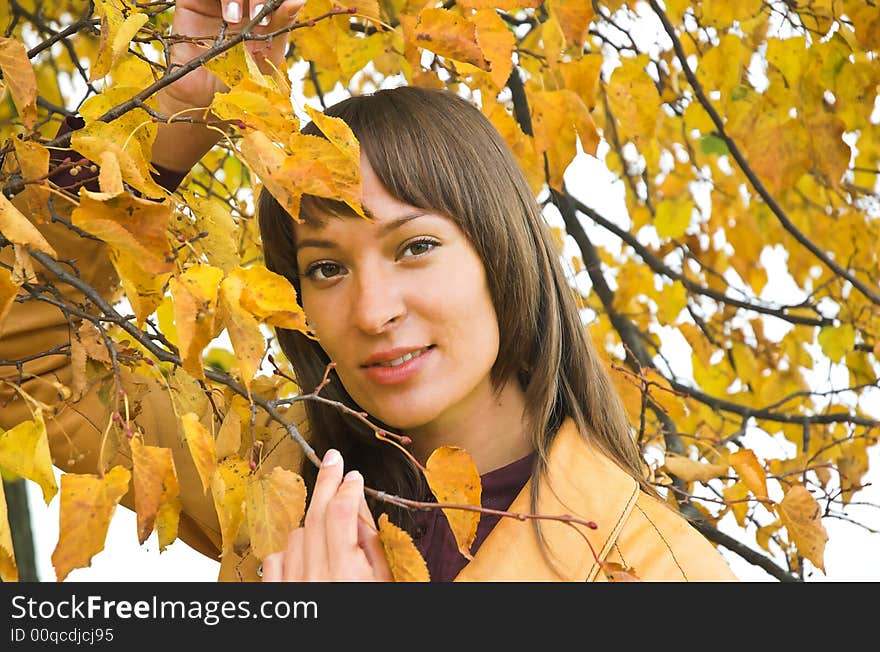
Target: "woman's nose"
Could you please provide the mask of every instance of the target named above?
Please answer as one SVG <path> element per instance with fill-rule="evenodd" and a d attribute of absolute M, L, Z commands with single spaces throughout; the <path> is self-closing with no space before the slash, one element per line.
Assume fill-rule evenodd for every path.
<path fill-rule="evenodd" d="M 399 322 L 406 312 L 403 287 L 395 279 L 394 271 L 380 264 L 361 269 L 357 275 L 355 286 L 356 295 L 353 299 L 353 320 L 356 326 L 364 332 L 370 334 L 378 334 L 384 332 L 391 324 Z"/>

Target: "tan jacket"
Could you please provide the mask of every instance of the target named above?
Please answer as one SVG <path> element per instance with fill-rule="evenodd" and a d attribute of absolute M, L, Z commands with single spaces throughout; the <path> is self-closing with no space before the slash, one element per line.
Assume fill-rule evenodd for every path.
<path fill-rule="evenodd" d="M 635 481 L 587 443 L 570 420 L 564 423 L 550 452 L 548 484 L 544 486 L 539 514 L 572 514 L 597 523 L 598 529 L 586 533 L 599 558 L 630 565 L 642 580 L 735 580 L 731 571 L 716 549 L 678 514 L 659 501 L 640 492 Z M 238 540 L 235 550 L 222 557 L 220 530 L 210 494 L 205 494 L 183 437 L 182 429 L 162 383 L 123 370 L 122 383 L 129 396 L 142 398 L 135 421 L 145 435 L 145 443 L 172 448 L 183 501 L 178 537 L 202 553 L 221 562 L 219 581 L 257 581 L 259 561 L 247 553 L 247 539 Z M 504 581 L 601 580 L 605 578 L 583 538 L 569 526 L 553 520 L 543 522 L 551 557 L 562 571 L 559 577 L 541 553 L 530 522 L 502 519 L 455 581 Z M 53 380 L 70 387 L 73 375 L 68 355 L 55 355 L 24 362 L 23 389 L 39 400 L 60 408 L 56 415 L 45 415 L 54 464 L 65 471 L 91 474 L 97 470 L 100 443 L 110 413 L 101 398 L 101 379 L 96 379 L 77 401 L 60 403 Z M 46 303 L 30 301 L 15 305 L 0 327 L 0 360 L 23 359 L 69 341 L 69 325 L 60 310 Z M 83 278 L 105 296 L 111 296 L 117 287 L 117 278 L 102 243 L 81 238 L 58 224 L 39 226 L 61 259 L 76 259 Z M 262 416 L 256 425 L 269 429 L 264 470 L 279 465 L 297 471 L 303 455 L 281 427 Z M 7 429 L 32 417 L 28 407 L 7 384 L 0 387 L 0 427 Z M 131 467 L 130 448 L 123 442 L 105 442 L 105 469 L 119 463 Z M 528 512 L 528 484 L 510 507 L 511 512 Z M 301 403 L 286 414 L 307 437 Z M 214 413 L 206 400 L 192 406 L 209 426 Z M 0 251 L 1 262 L 12 264 L 11 246 Z M 17 376 L 14 367 L 1 367 L 0 372 L 6 380 Z M 130 509 L 135 505 L 131 490 L 121 503 Z M 82 301 L 81 295 L 61 285 L 72 300 Z"/>

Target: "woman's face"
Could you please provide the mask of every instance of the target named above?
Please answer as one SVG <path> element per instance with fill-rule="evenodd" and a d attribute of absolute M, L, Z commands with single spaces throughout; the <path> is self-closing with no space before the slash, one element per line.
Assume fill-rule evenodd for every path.
<path fill-rule="evenodd" d="M 363 205 L 371 220 L 356 217 L 328 218 L 321 227 L 296 224 L 297 259 L 303 307 L 324 350 L 336 365 L 336 370 L 350 396 L 369 413 L 397 430 L 455 427 L 486 407 L 493 397 L 489 374 L 499 350 L 499 329 L 482 262 L 473 246 L 455 222 L 438 214 L 405 204 L 391 196 L 379 181 L 366 158 L 362 156 Z"/>

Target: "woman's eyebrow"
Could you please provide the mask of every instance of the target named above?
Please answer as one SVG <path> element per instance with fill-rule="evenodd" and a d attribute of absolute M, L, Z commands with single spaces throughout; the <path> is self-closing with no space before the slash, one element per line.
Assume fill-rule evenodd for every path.
<path fill-rule="evenodd" d="M 408 213 L 393 219 L 385 221 L 379 227 L 379 235 L 383 237 L 412 220 L 429 215 L 430 214 L 423 211 Z M 323 248 L 333 248 L 337 245 L 332 241 L 327 239 L 313 238 L 305 238 L 297 242 L 297 249 L 301 250 L 308 247 Z"/>

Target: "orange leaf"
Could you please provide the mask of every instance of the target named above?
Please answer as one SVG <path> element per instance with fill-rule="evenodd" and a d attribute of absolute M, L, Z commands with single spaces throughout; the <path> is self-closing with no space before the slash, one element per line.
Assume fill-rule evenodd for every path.
<path fill-rule="evenodd" d="M 0 579 L 4 582 L 18 582 L 18 571 L 16 563 L 10 525 L 8 518 L 7 507 L 4 490 L 2 481 L 0 484 Z"/>
<path fill-rule="evenodd" d="M 133 479 L 139 543 L 143 544 L 152 532 L 160 509 L 166 504 L 175 500 L 179 494 L 179 487 L 171 449 L 145 445 L 136 437 L 131 440 L 133 471 Z"/>
<path fill-rule="evenodd" d="M 806 488 L 802 486 L 794 486 L 785 495 L 783 499 L 777 506 L 777 512 L 788 532 L 799 553 L 811 562 L 824 573 L 824 551 L 828 536 L 826 531 L 821 522 L 821 508 L 819 504 Z"/>
<path fill-rule="evenodd" d="M 286 549 L 290 532 L 300 526 L 305 510 L 306 489 L 302 477 L 291 471 L 276 466 L 270 473 L 250 481 L 247 486 L 247 516 L 251 545 L 255 556 L 261 560 L 270 554 Z"/>
<path fill-rule="evenodd" d="M 440 503 L 464 504 L 481 507 L 481 483 L 479 474 L 468 453 L 463 449 L 451 446 L 444 446 L 435 450 L 428 459 L 426 466 L 426 477 L 432 492 Z M 459 550 L 466 558 L 471 559 L 470 548 L 473 543 L 480 518 L 480 512 L 460 509 L 447 509 L 443 509 L 456 540 Z"/>
<path fill-rule="evenodd" d="M 730 464 L 738 474 L 741 480 L 757 498 L 762 499 L 769 500 L 766 481 L 766 472 L 757 459 L 753 451 L 746 449 L 742 449 L 729 456 Z"/>
<path fill-rule="evenodd" d="M 19 40 L 14 38 L 0 38 L 0 70 L 9 89 L 14 104 L 23 124 L 28 128 L 32 128 L 36 122 L 37 116 L 36 102 L 37 98 L 37 86 L 36 77 L 23 43 Z"/>
<path fill-rule="evenodd" d="M 117 504 L 127 492 L 131 475 L 123 466 L 115 466 L 102 477 L 89 474 L 64 474 L 61 478 L 60 521 L 59 539 L 51 557 L 58 581 L 64 581 L 71 570 L 89 566 L 94 555 L 103 550 L 108 528 Z"/>
<path fill-rule="evenodd" d="M 379 536 L 395 582 L 430 582 L 430 577 L 426 563 L 407 532 L 390 522 L 387 515 L 383 513 L 378 518 Z"/>
<path fill-rule="evenodd" d="M 476 29 L 477 43 L 485 58 L 490 64 L 492 82 L 499 88 L 504 88 L 513 66 L 512 53 L 516 45 L 515 37 L 506 24 L 493 9 L 479 10 L 470 18 Z"/>
<path fill-rule="evenodd" d="M 58 490 L 54 474 L 46 429 L 41 410 L 35 410 L 33 421 L 25 421 L 6 431 L 0 428 L 0 467 L 20 476 L 33 481 L 40 485 L 45 503 L 48 505 Z"/>
<path fill-rule="evenodd" d="M 204 492 L 210 487 L 218 467 L 216 459 L 214 438 L 204 425 L 200 422 L 197 414 L 189 411 L 180 418 L 184 428 L 186 442 L 200 478 Z"/>
<path fill-rule="evenodd" d="M 477 41 L 475 25 L 465 17 L 444 9 L 427 8 L 420 13 L 415 29 L 415 40 L 423 47 L 443 57 L 471 64 L 485 70 L 490 68 Z"/>

